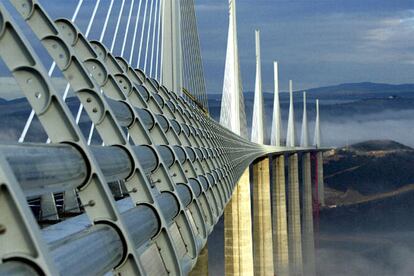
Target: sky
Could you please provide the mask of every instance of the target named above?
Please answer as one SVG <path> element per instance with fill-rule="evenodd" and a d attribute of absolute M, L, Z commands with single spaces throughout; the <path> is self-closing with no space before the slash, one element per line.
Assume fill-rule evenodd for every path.
<path fill-rule="evenodd" d="M 335 84 L 366 81 L 386 83 L 414 83 L 414 1 L 410 0 L 252 0 L 237 0 L 239 52 L 244 91 L 252 91 L 254 87 L 255 70 L 254 29 L 261 29 L 263 89 L 267 92 L 273 91 L 273 60 L 279 61 L 280 83 L 281 89 L 287 91 L 289 78 L 294 81 L 294 91 Z M 222 93 L 228 25 L 228 0 L 195 0 L 207 89 L 208 93 Z M 71 17 L 78 0 L 40 0 L 52 17 Z M 90 39 L 98 39 L 110 0 L 102 0 L 97 15 L 96 23 L 92 26 Z M 76 23 L 84 33 L 96 0 L 85 0 Z M 120 54 L 123 34 L 118 37 L 114 52 Z M 108 33 L 113 32 L 116 22 L 116 15 L 109 22 Z M 121 1 L 115 0 L 114 11 L 119 10 Z M 110 34 L 104 37 L 105 45 L 110 45 Z M 125 33 L 126 25 L 122 22 L 120 30 Z M 124 11 L 123 22 L 127 19 L 128 13 Z M 125 4 L 128 8 L 132 0 L 126 0 Z M 12 11 L 8 1 L 2 1 Z M 128 43 L 125 56 L 129 55 Z M 132 63 L 136 63 L 137 58 L 135 55 Z M 136 0 L 135 7 L 140 3 Z M 130 33 L 133 28 L 131 24 Z"/>
<path fill-rule="evenodd" d="M 254 1 L 238 0 L 237 8 L 239 51 L 244 91 L 254 90 L 255 67 L 254 30 L 260 28 L 261 34 L 263 89 L 268 92 L 273 91 L 273 60 L 279 61 L 280 81 L 280 89 L 287 90 L 289 78 L 294 81 L 294 90 L 343 83 L 368 81 L 387 83 L 414 83 L 414 1 L 391 0 L 258 0 Z M 228 20 L 227 1 L 219 0 L 198 0 L 196 6 L 207 85 L 209 93 L 221 93 L 226 45 Z"/>

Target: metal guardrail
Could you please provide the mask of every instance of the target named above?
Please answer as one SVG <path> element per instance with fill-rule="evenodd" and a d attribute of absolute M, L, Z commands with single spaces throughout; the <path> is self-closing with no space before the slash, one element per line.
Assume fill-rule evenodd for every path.
<path fill-rule="evenodd" d="M 255 159 L 266 154 L 287 152 L 299 150 L 258 145 L 247 141 L 219 125 L 200 110 L 155 81 L 146 77 L 140 69 L 134 69 L 122 58 L 113 56 L 100 42 L 88 41 L 71 22 L 65 19 L 51 20 L 37 0 L 10 0 L 13 5 L 52 57 L 84 107 L 106 146 L 88 146 L 66 105 L 54 89 L 40 61 L 16 23 L 0 2 L 0 56 L 17 81 L 52 143 L 48 145 L 32 144 L 0 145 L 0 275 L 35 273 L 53 275 L 79 275 L 100 274 L 113 270 L 120 273 L 142 275 L 186 275 L 195 265 L 197 257 L 230 198 L 235 184 L 245 169 Z M 90 221 L 90 226 L 47 245 L 41 236 L 42 232 L 37 225 L 26 202 L 26 198 L 52 192 L 65 191 L 76 188 L 82 207 Z M 133 206 L 128 211 L 120 212 L 107 182 L 123 180 Z M 124 134 L 127 127 L 132 143 Z"/>

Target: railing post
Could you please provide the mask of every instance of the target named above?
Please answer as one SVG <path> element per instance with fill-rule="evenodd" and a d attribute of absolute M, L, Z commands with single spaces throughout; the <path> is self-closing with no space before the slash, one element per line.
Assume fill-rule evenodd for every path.
<path fill-rule="evenodd" d="M 79 205 L 77 194 L 75 190 L 68 190 L 64 192 L 63 201 L 65 214 L 70 213 L 68 214 L 80 213 L 81 211 Z"/>
<path fill-rule="evenodd" d="M 273 246 L 274 268 L 275 274 L 279 276 L 289 276 L 289 258 L 288 235 L 287 225 L 286 194 L 285 164 L 285 158 L 283 154 L 275 157 L 272 163 L 273 167 L 273 175 L 272 179 L 273 189 L 272 193 L 273 225 Z"/>
<path fill-rule="evenodd" d="M 48 222 L 54 221 L 58 221 L 59 217 L 57 207 L 55 202 L 55 198 L 53 193 L 49 193 L 49 194 L 42 195 L 40 198 L 40 220 L 43 221 L 50 221 Z"/>

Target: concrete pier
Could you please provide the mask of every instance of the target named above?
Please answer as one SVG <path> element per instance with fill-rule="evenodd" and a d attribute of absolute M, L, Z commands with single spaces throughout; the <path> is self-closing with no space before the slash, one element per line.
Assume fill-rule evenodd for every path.
<path fill-rule="evenodd" d="M 315 255 L 314 232 L 313 215 L 312 192 L 311 167 L 311 158 L 310 153 L 304 153 L 302 156 L 302 166 L 303 200 L 302 206 L 303 210 L 302 214 L 303 234 L 302 232 L 303 252 L 303 258 L 304 270 L 307 276 L 316 276 L 315 265 Z"/>
<path fill-rule="evenodd" d="M 226 207 L 224 213 L 225 257 L 225 275 L 253 275 L 253 259 L 252 236 L 252 231 L 250 189 L 249 169 L 246 169 L 239 181 L 233 193 L 233 197 Z"/>
<path fill-rule="evenodd" d="M 299 276 L 303 275 L 302 247 L 301 224 L 300 201 L 299 190 L 298 167 L 298 154 L 296 153 L 289 156 L 288 160 L 289 164 L 288 169 L 288 226 L 289 248 L 290 272 L 290 276 Z"/>
<path fill-rule="evenodd" d="M 317 164 L 318 182 L 318 192 L 319 202 L 321 206 L 325 206 L 324 184 L 324 180 L 323 163 L 323 153 L 321 152 L 317 152 L 316 155 Z"/>
<path fill-rule="evenodd" d="M 240 256 L 239 252 L 238 221 L 239 223 L 238 214 L 238 185 L 236 185 L 233 192 L 233 196 L 227 205 L 224 211 L 224 245 L 225 271 L 225 275 L 239 275 L 240 267 L 239 262 Z"/>
<path fill-rule="evenodd" d="M 273 178 L 272 176 L 273 184 L 272 199 L 273 219 L 272 218 L 273 225 L 273 247 L 274 269 L 275 274 L 279 276 L 289 276 L 289 260 L 288 237 L 287 222 L 286 199 L 286 190 L 285 167 L 285 158 L 283 154 L 274 158 L 272 163 L 273 167 Z"/>
<path fill-rule="evenodd" d="M 253 164 L 253 245 L 254 267 L 254 275 L 274 275 L 273 260 L 273 250 L 272 227 L 271 206 L 270 183 L 269 158 L 264 158 Z"/>

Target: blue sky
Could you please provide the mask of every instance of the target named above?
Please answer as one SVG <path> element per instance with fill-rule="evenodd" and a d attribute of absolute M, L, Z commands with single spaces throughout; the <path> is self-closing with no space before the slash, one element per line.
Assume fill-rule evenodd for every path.
<path fill-rule="evenodd" d="M 255 73 L 254 29 L 259 28 L 261 32 L 263 86 L 265 91 L 273 91 L 272 61 L 277 60 L 280 64 L 280 74 L 281 88 L 286 91 L 289 79 L 293 79 L 295 88 L 302 89 L 339 83 L 368 81 L 394 83 L 414 83 L 414 1 L 384 0 L 263 0 L 252 1 L 238 0 L 238 19 L 239 47 L 244 90 L 253 90 Z M 210 92 L 221 92 L 227 32 L 227 1 L 209 0 L 207 1 L 197 1 L 197 8 L 207 83 Z"/>
<path fill-rule="evenodd" d="M 280 85 L 283 90 L 287 89 L 288 80 L 293 78 L 295 90 L 341 83 L 365 81 L 395 83 L 414 83 L 414 1 L 409 0 L 244 0 L 238 0 L 238 25 L 240 58 L 244 90 L 253 91 L 255 71 L 254 32 L 256 28 L 261 29 L 263 87 L 265 91 L 273 91 L 273 59 L 280 62 Z M 223 79 L 228 23 L 228 0 L 195 0 L 208 93 L 221 93 Z M 70 17 L 78 0 L 40 0 L 53 17 Z M 84 6 L 77 22 L 81 30 L 85 29 L 96 0 L 85 0 Z M 110 0 L 102 0 L 101 7 L 98 11 L 98 21 L 103 22 Z M 92 27 L 91 39 L 98 39 L 102 23 Z M 110 22 L 109 32 L 113 31 L 117 19 L 114 15 Z M 118 42 L 114 53 L 119 54 L 122 42 Z M 114 10 L 118 10 L 121 0 L 116 0 Z M 104 42 L 109 45 L 109 35 Z M 126 5 L 130 5 L 130 0 L 126 0 Z M 128 18 L 125 11 L 124 22 Z M 125 23 L 120 29 L 125 30 Z"/>

